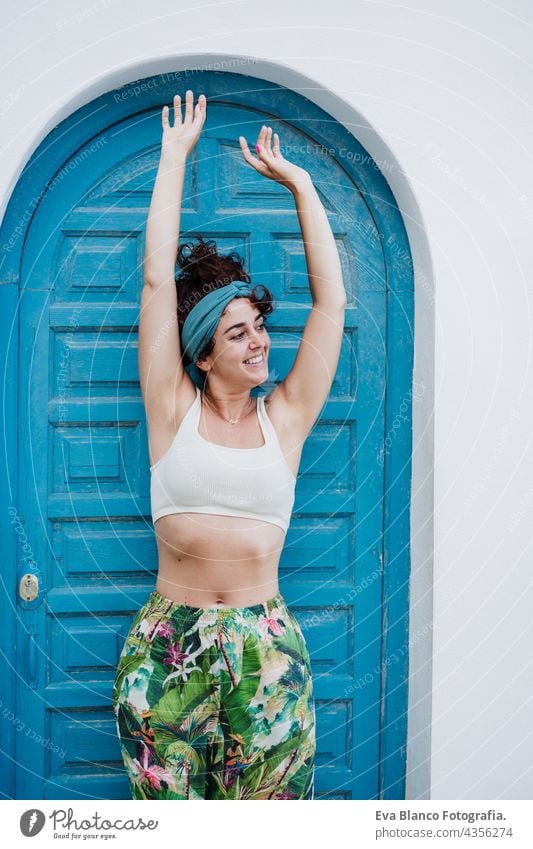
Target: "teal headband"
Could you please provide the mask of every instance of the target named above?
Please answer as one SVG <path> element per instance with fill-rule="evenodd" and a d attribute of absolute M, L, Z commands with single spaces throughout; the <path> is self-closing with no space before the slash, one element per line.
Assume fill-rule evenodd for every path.
<path fill-rule="evenodd" d="M 228 303 L 236 297 L 249 297 L 253 289 L 253 285 L 244 281 L 237 280 L 216 289 L 201 298 L 188 315 L 182 329 L 181 339 L 183 352 L 187 354 L 193 362 L 185 368 L 195 384 L 201 388 L 205 379 L 206 374 L 195 365 L 195 360 L 207 341 L 214 335 L 221 316 Z"/>

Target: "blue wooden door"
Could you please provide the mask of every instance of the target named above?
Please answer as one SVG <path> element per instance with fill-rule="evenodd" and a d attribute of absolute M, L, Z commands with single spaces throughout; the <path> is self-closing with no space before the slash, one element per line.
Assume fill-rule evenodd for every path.
<path fill-rule="evenodd" d="M 330 396 L 303 450 L 294 511 L 280 565 L 280 587 L 301 624 L 312 654 L 317 716 L 316 797 L 353 799 L 401 796 L 405 748 L 405 663 L 396 667 L 395 697 L 388 700 L 382 665 L 384 654 L 402 648 L 406 635 L 406 607 L 396 600 L 395 619 L 384 633 L 386 578 L 384 518 L 388 451 L 384 451 L 387 422 L 386 385 L 391 329 L 388 325 L 388 297 L 398 273 L 397 257 L 384 248 L 383 227 L 396 245 L 405 245 L 401 220 L 384 179 L 352 136 L 302 95 L 241 75 L 202 73 L 169 82 L 161 77 L 140 96 L 127 96 L 127 89 L 101 97 L 57 127 L 28 164 L 17 192 L 34 194 L 44 172 L 46 185 L 29 223 L 20 260 L 20 363 L 18 509 L 28 533 L 32 557 L 19 558 L 17 581 L 35 574 L 40 592 L 32 602 L 18 596 L 16 713 L 27 732 L 14 735 L 16 769 L 15 798 L 129 798 L 110 704 L 112 679 L 133 612 L 141 606 L 154 584 L 158 557 L 150 515 L 147 435 L 137 370 L 137 330 L 147 212 L 158 163 L 161 106 L 190 86 L 208 97 L 208 122 L 186 171 L 181 238 L 197 232 L 216 239 L 221 250 L 239 250 L 255 280 L 272 289 L 278 306 L 272 337 L 270 388 L 290 370 L 311 303 L 302 242 L 292 196 L 282 187 L 257 175 L 242 159 L 237 137 L 244 134 L 252 148 L 263 121 L 279 133 L 287 157 L 308 169 L 325 205 L 341 256 L 348 301 L 342 353 Z M 410 375 L 409 347 L 400 373 L 391 384 L 394 394 Z M 384 781 L 383 753 L 394 781 Z M 411 291 L 407 275 L 397 291 Z M 398 512 L 409 509 L 405 491 Z"/>

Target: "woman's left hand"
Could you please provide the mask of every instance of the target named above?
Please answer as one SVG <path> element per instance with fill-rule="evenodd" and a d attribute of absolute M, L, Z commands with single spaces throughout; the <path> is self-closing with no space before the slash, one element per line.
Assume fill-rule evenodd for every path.
<path fill-rule="evenodd" d="M 312 181 L 308 172 L 285 159 L 280 152 L 279 138 L 278 134 L 274 133 L 273 143 L 271 148 L 272 128 L 263 125 L 258 135 L 256 147 L 257 158 L 252 155 L 243 136 L 239 136 L 239 141 L 244 158 L 257 172 L 285 186 L 292 191 Z"/>

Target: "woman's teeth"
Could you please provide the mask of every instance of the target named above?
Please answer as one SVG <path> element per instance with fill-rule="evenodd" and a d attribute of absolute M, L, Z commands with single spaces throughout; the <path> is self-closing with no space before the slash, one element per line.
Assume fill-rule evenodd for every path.
<path fill-rule="evenodd" d="M 263 361 L 263 356 L 261 353 L 261 355 L 249 359 L 245 361 L 244 360 L 245 364 L 252 364 L 250 365 L 261 364 Z"/>

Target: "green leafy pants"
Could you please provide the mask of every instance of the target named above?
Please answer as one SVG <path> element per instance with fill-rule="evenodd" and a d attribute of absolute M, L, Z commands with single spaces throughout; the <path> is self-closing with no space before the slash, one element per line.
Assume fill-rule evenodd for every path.
<path fill-rule="evenodd" d="M 113 705 L 122 755 L 133 799 L 314 799 L 315 713 L 309 652 L 299 624 L 280 593 L 266 602 L 243 608 L 198 608 L 176 603 L 154 591 L 135 617 L 121 653 L 113 688 Z"/>

